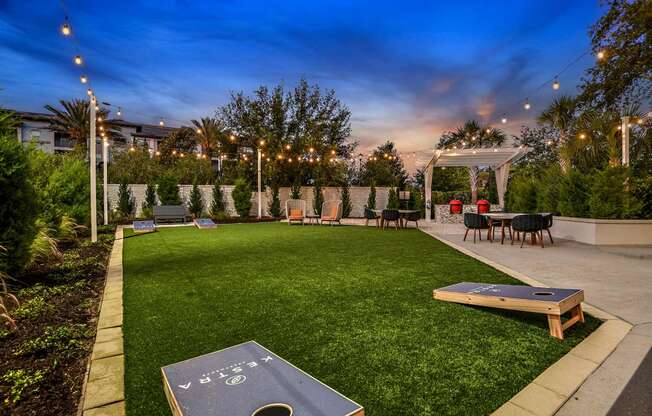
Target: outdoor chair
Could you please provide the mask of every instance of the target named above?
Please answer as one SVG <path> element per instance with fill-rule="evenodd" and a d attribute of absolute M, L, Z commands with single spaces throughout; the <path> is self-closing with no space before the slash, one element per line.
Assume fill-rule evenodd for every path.
<path fill-rule="evenodd" d="M 372 210 L 366 207 L 365 208 L 365 213 L 364 211 L 365 219 L 365 226 L 368 226 L 369 220 L 375 220 L 377 228 L 378 227 L 380 227 L 380 216 L 378 215 Z"/>
<path fill-rule="evenodd" d="M 299 222 L 303 225 L 306 212 L 306 201 L 298 199 L 290 199 L 286 201 L 285 208 L 286 215 L 289 225 L 293 222 Z"/>
<path fill-rule="evenodd" d="M 489 226 L 487 218 L 483 215 L 474 213 L 468 213 L 468 212 L 464 214 L 464 224 L 466 229 L 463 241 L 467 241 L 466 240 L 469 230 L 473 230 L 474 234 L 473 235 L 474 239 L 473 242 L 476 243 L 476 234 L 479 235 L 480 242 L 482 239 L 482 230 L 489 230 Z M 487 238 L 491 241 L 488 234 Z"/>
<path fill-rule="evenodd" d="M 342 211 L 342 200 L 329 200 L 331 201 L 326 201 L 322 204 L 321 215 L 321 222 L 322 226 L 325 222 L 329 222 L 331 226 L 335 222 L 341 225 Z"/>
<path fill-rule="evenodd" d="M 382 221 L 383 229 L 387 228 L 388 222 L 394 222 L 396 230 L 398 230 L 400 226 L 399 221 L 400 223 L 400 214 L 398 210 L 394 209 L 384 209 L 382 212 Z"/>
<path fill-rule="evenodd" d="M 544 217 L 539 214 L 526 214 L 515 216 L 512 220 L 512 229 L 518 233 L 523 233 L 523 237 L 521 243 L 521 249 L 525 241 L 527 234 L 530 233 L 531 243 L 536 244 L 537 235 L 541 234 L 541 246 L 543 249 L 544 244 L 542 236 L 542 231 L 544 227 Z M 510 243 L 513 245 L 514 240 Z"/>
<path fill-rule="evenodd" d="M 542 213 L 543 221 L 543 228 L 541 232 L 541 237 L 543 240 L 543 230 L 546 230 L 549 236 L 551 244 L 554 244 L 550 229 L 552 227 L 553 223 L 553 216 L 559 214 L 555 213 Z"/>
<path fill-rule="evenodd" d="M 404 218 L 406 228 L 408 222 L 415 222 L 415 225 L 418 230 L 419 227 L 418 222 L 421 218 L 421 213 L 417 211 L 418 212 L 410 212 L 406 214 Z"/>

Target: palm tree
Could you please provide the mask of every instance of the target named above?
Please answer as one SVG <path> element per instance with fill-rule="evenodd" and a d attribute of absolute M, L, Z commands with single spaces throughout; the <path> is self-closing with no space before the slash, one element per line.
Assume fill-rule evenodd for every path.
<path fill-rule="evenodd" d="M 215 118 L 209 117 L 205 117 L 198 120 L 191 120 L 191 121 L 195 128 L 195 135 L 197 143 L 201 145 L 202 149 L 202 152 L 208 156 L 211 156 L 214 150 L 220 147 L 220 139 L 224 134 L 224 127 L 221 121 Z"/>
<path fill-rule="evenodd" d="M 54 116 L 50 123 L 50 129 L 61 133 L 67 136 L 75 142 L 75 146 L 85 150 L 87 141 L 90 135 L 90 108 L 89 101 L 85 100 L 76 99 L 72 101 L 60 100 L 59 102 L 63 108 L 63 111 L 50 105 L 46 105 L 45 109 L 51 112 Z M 106 121 L 109 113 L 106 109 L 101 108 L 95 112 L 98 120 L 103 120 L 101 125 L 105 128 L 104 133 L 109 139 L 113 139 L 121 137 L 115 126 L 112 125 Z M 100 135 L 99 125 L 97 132 Z"/>
<path fill-rule="evenodd" d="M 542 124 L 548 125 L 557 130 L 559 134 L 559 139 L 558 143 L 559 149 L 559 161 L 562 172 L 566 173 L 570 165 L 572 153 L 568 147 L 568 141 L 575 119 L 576 103 L 573 97 L 563 95 L 552 102 L 547 109 L 542 112 L 538 118 L 538 122 Z"/>

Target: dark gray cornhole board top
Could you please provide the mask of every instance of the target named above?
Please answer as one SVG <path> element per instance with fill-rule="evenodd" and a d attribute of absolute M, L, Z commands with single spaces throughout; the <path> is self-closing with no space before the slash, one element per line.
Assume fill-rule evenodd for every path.
<path fill-rule="evenodd" d="M 254 341 L 250 341 L 232 347 L 167 366 L 162 368 L 163 382 L 173 414 L 185 416 L 250 416 L 258 409 L 270 404 L 279 403 L 289 405 L 293 411 L 293 416 L 364 416 L 363 408 L 359 405 L 286 361 Z"/>
<path fill-rule="evenodd" d="M 576 294 L 582 290 L 578 289 L 555 288 L 494 284 L 478 283 L 463 282 L 437 289 L 438 291 L 491 296 L 539 301 L 554 302 L 560 302 L 567 298 Z"/>
<path fill-rule="evenodd" d="M 144 232 L 153 231 L 155 230 L 155 226 L 154 221 L 147 220 L 149 221 L 134 221 L 133 224 L 133 230 L 136 232 Z"/>
<path fill-rule="evenodd" d="M 215 228 L 216 224 L 212 219 L 208 218 L 200 218 L 194 220 L 195 225 L 199 228 Z"/>

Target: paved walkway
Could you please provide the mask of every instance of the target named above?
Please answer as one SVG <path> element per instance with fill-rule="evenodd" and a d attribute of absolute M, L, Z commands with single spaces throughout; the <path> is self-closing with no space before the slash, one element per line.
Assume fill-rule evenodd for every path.
<path fill-rule="evenodd" d="M 461 246 L 479 255 L 551 286 L 585 289 L 586 302 L 593 305 L 634 325 L 632 330 L 609 357 L 584 383 L 568 402 L 556 414 L 562 416 L 586 414 L 595 415 L 652 415 L 652 352 L 652 247 L 605 247 L 591 246 L 562 240 L 550 245 L 546 235 L 546 246 L 543 250 L 538 246 L 511 246 L 507 240 L 503 246 L 498 242 L 491 243 L 484 240 L 474 245 L 472 238 L 462 242 L 462 234 L 447 234 L 461 230 L 449 227 L 445 229 L 427 225 L 421 228 L 428 233 Z"/>

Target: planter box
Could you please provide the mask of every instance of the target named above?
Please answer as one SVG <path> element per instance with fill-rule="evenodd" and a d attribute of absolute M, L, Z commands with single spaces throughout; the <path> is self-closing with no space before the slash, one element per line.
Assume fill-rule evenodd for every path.
<path fill-rule="evenodd" d="M 652 220 L 618 220 L 563 217 L 554 217 L 553 226 L 551 230 L 553 237 L 565 239 L 593 245 L 652 245 Z"/>

